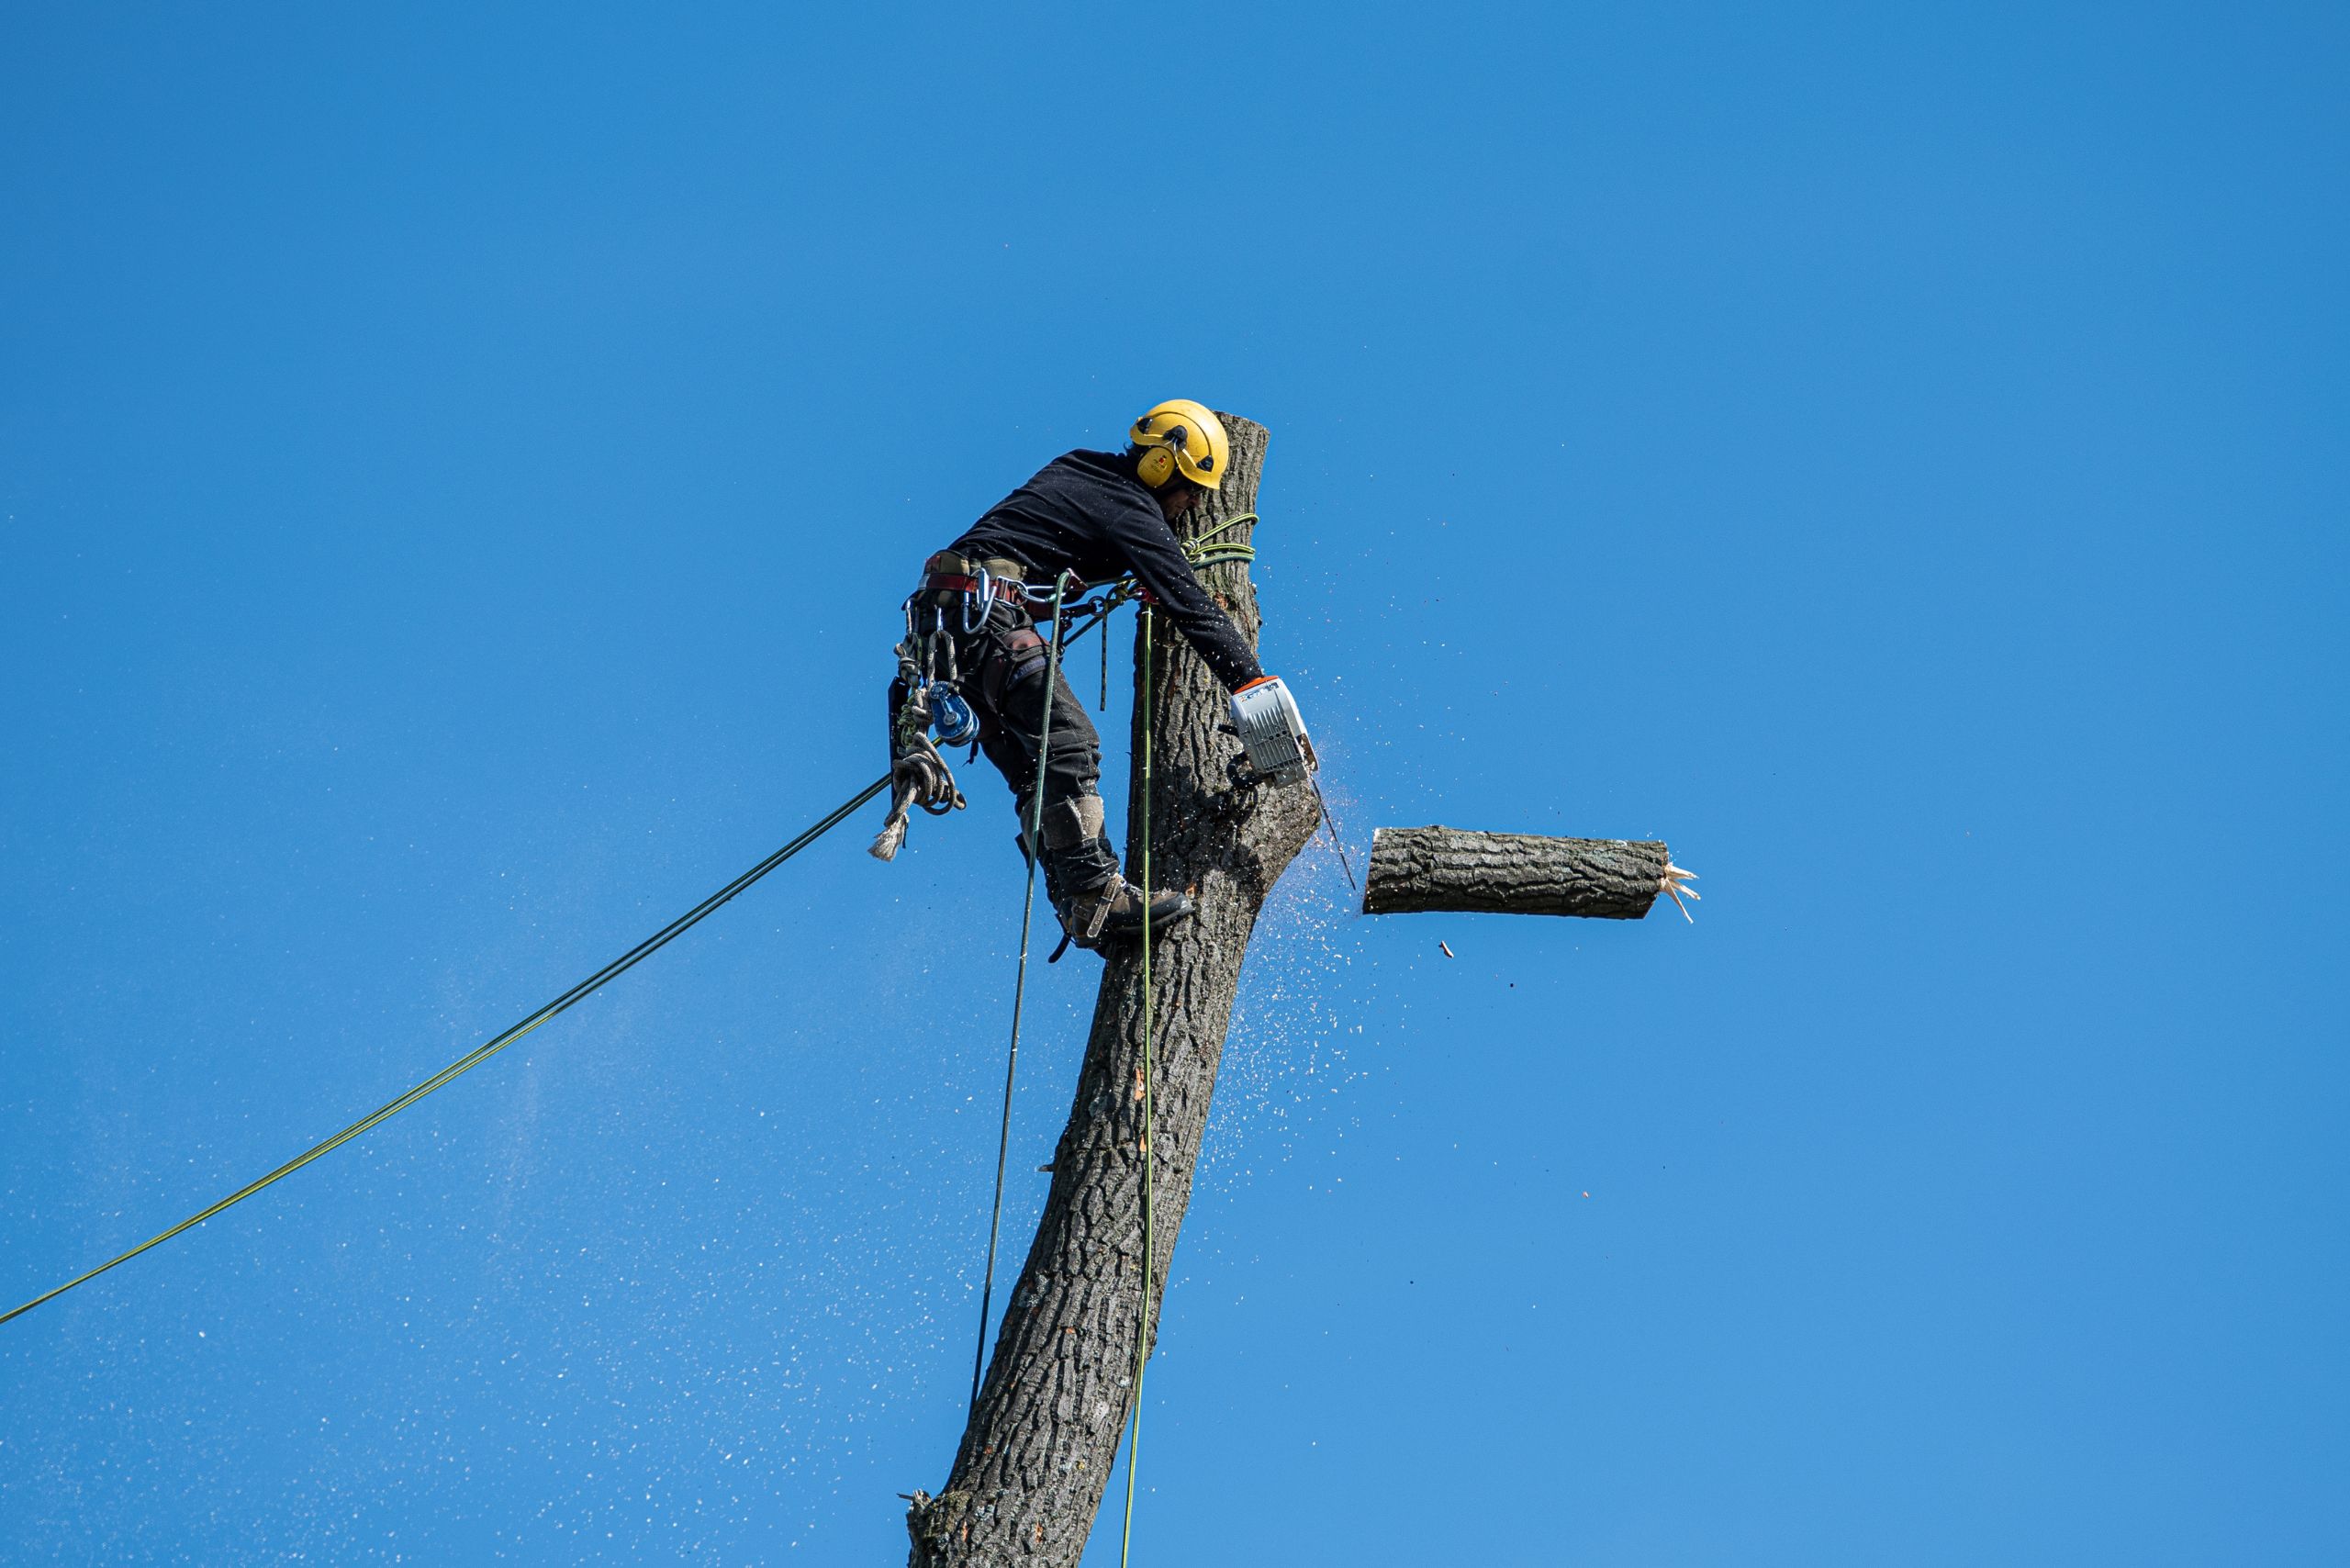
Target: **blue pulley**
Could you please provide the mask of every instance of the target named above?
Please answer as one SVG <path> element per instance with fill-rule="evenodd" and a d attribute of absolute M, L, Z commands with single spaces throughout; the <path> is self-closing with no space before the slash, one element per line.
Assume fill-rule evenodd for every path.
<path fill-rule="evenodd" d="M 933 686 L 930 695 L 930 709 L 933 727 L 939 743 L 949 746 L 968 744 L 977 739 L 979 723 L 970 704 L 957 693 L 942 686 Z"/>

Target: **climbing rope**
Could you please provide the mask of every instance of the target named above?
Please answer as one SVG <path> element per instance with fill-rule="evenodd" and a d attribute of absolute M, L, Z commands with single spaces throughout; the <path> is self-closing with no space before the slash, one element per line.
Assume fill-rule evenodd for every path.
<path fill-rule="evenodd" d="M 1155 886 L 1151 809 L 1155 759 L 1152 694 L 1155 617 L 1147 604 L 1141 611 L 1142 676 L 1140 827 L 1144 909 L 1141 939 L 1143 1004 L 1142 1131 L 1139 1145 L 1143 1220 L 1143 1241 L 1136 1324 L 1136 1345 L 1126 1464 L 1126 1482 L 1120 1555 L 1121 1568 L 1126 1568 L 1130 1556 L 1143 1407 L 1144 1381 L 1149 1353 L 1155 1258 L 1155 997 L 1150 893 Z M 1254 512 L 1240 514 L 1185 543 L 1185 553 L 1195 566 L 1255 560 L 1254 545 L 1238 542 L 1210 545 L 1217 535 L 1257 518 Z"/>
<path fill-rule="evenodd" d="M 1154 886 L 1151 802 L 1155 756 L 1152 691 L 1156 621 L 1146 600 L 1141 612 L 1141 892 L 1144 904 L 1141 946 L 1143 999 L 1143 1127 L 1139 1145 L 1144 1234 L 1136 1316 L 1136 1342 L 1120 1561 L 1125 1568 L 1130 1556 L 1142 1411 L 1143 1384 L 1148 1353 L 1155 1248 L 1155 1021 L 1150 895 Z M 1194 567 L 1255 560 L 1255 546 L 1243 542 L 1212 543 L 1218 535 L 1258 518 L 1254 512 L 1239 514 L 1183 543 L 1184 553 Z M 1130 575 L 1118 579 L 1092 607 L 1090 618 L 1068 637 L 1069 641 L 1104 623 L 1120 605 L 1139 596 Z M 1102 655 L 1102 707 L 1108 701 L 1107 637 Z M 1000 1148 L 997 1200 L 999 1215 L 1004 1156 Z M 1023 980 L 1027 946 L 1027 913 L 1024 907 Z M 1015 986 L 1015 1049 L 1020 991 Z M 990 1231 L 990 1276 L 996 1239 Z M 974 1403 L 980 1375 L 975 1363 Z M 1008 1066 L 1006 1125 L 1007 1137 L 1010 1073 Z M 1057 659 L 1061 637 L 1056 634 L 1054 653 Z M 983 1347 L 986 1317 L 983 1307 L 981 1333 Z"/>
<path fill-rule="evenodd" d="M 1101 599 L 1076 607 L 1066 604 L 1066 592 L 1072 575 L 1064 570 L 1056 579 L 1036 781 L 1032 792 L 1027 840 L 1028 858 L 995 1179 L 969 1404 L 974 1410 L 983 1383 L 988 1327 L 991 1317 L 992 1274 L 999 1252 L 1002 1207 L 1008 1160 L 1009 1126 L 1031 942 L 1035 861 L 1040 832 L 1046 757 L 1062 649 L 1088 633 L 1105 626 L 1116 609 L 1137 597 L 1131 574 L 1112 581 Z M 1216 546 L 1210 542 L 1240 524 L 1256 521 L 1254 512 L 1238 514 L 1182 545 L 1194 567 L 1255 559 L 1254 545 L 1237 541 Z M 1147 791 L 1150 770 L 1150 720 L 1146 712 L 1143 886 L 1146 900 L 1143 944 L 1146 983 L 1146 1025 L 1148 1018 L 1150 844 Z M 1152 627 L 1145 613 L 1143 686 L 1147 701 L 1151 676 Z M 1102 644 L 1100 708 L 1108 708 L 1108 637 Z M 1085 618 L 1071 628 L 1066 619 L 1073 611 L 1082 611 Z M 1149 1090 L 1146 1084 L 1146 1143 L 1147 1136 Z M 1151 1199 L 1147 1187 L 1145 1197 L 1147 1228 Z"/>
<path fill-rule="evenodd" d="M 854 814 L 856 811 L 890 787 L 891 778 L 885 774 L 808 829 L 641 943 L 514 1025 L 428 1079 L 274 1170 L 150 1239 L 0 1316 L 2 1325 L 215 1216 L 365 1132 L 467 1072 L 611 981 L 695 925 Z"/>
<path fill-rule="evenodd" d="M 893 783 L 885 774 L 793 839 L 635 946 L 447 1067 L 276 1169 L 145 1241 L 1 1315 L 4 1325 L 212 1218 L 371 1129 L 466 1073 L 621 976 L 688 931 L 845 821 Z M 1000 1223 L 1002 1185 L 1008 1146 L 1008 1125 L 1033 905 L 1034 859 L 1038 824 L 1032 811 L 1029 887 L 1024 902 L 1022 952 L 1007 1070 L 1004 1131 L 1000 1144 L 996 1193 L 982 1312 L 981 1356 Z M 1139 1322 L 1147 1329 L 1152 1185 L 1148 1170 L 1150 1126 L 1150 931 L 1147 900 L 1143 933 L 1145 994 L 1145 1225 L 1144 1297 Z M 1061 623 L 1068 575 L 1055 585 L 1055 632 L 1049 657 L 1056 677 L 1062 645 L 1103 624 L 1118 606 L 1137 595 L 1131 576 L 1118 579 L 1093 607 L 1089 620 L 1065 634 Z M 1236 542 L 1214 547 L 1209 541 L 1256 516 L 1246 512 L 1184 543 L 1185 554 L 1196 566 L 1255 559 L 1254 546 Z M 1144 717 L 1143 888 L 1150 887 L 1150 726 L 1147 710 Z M 1151 676 L 1152 626 L 1145 612 L 1143 688 L 1147 702 Z M 1048 737 L 1053 677 L 1048 677 L 1045 723 Z M 1128 1513 L 1131 1521 L 1132 1461 L 1130 1449 Z M 1102 696 L 1106 707 L 1106 637 Z M 1037 801 L 1041 802 L 1042 747 Z M 979 1377 L 975 1364 L 974 1400 Z M 1141 1390 L 1137 1361 L 1136 1399 Z"/>
<path fill-rule="evenodd" d="M 1147 607 L 1141 613 L 1143 681 L 1141 818 L 1143 916 L 1141 944 L 1143 1002 L 1143 1129 L 1139 1145 L 1144 1234 L 1136 1320 L 1136 1353 L 1132 1400 L 1132 1421 L 1126 1458 L 1126 1488 L 1120 1562 L 1125 1568 L 1130 1550 L 1142 1410 L 1143 1380 L 1148 1353 L 1152 1277 L 1155 1256 L 1154 1088 L 1154 1008 L 1150 906 L 1152 881 L 1152 834 L 1150 809 L 1154 757 L 1151 690 L 1154 617 Z"/>
<path fill-rule="evenodd" d="M 969 1406 L 975 1411 L 981 1383 L 991 1305 L 992 1276 L 998 1250 L 1013 1098 L 1029 957 L 1036 866 L 1041 851 L 1041 820 L 1055 690 L 1058 681 L 1062 634 L 1062 611 L 1070 573 L 1064 570 L 1056 578 L 1053 604 L 1053 637 L 1049 644 L 1035 786 L 1032 791 L 1024 849 L 1027 865 L 1013 1003 L 1004 1085 L 998 1159 Z"/>

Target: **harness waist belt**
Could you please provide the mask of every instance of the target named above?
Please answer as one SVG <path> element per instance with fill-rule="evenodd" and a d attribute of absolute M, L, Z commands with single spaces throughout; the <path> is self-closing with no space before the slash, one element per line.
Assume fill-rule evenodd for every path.
<path fill-rule="evenodd" d="M 1024 563 L 1007 558 L 975 559 L 943 551 L 927 558 L 918 594 L 930 602 L 945 606 L 957 599 L 979 594 L 982 588 L 982 574 L 1002 601 L 1024 600 L 1032 604 L 1050 599 L 1050 588 L 1032 588 L 1024 578 L 1030 568 Z M 1071 595 L 1084 593 L 1087 585 L 1072 577 L 1070 587 Z"/>
<path fill-rule="evenodd" d="M 977 577 L 943 573 L 929 573 L 923 580 L 923 591 L 929 593 L 952 594 L 975 594 L 980 591 L 981 584 Z M 998 591 L 1008 594 L 1025 594 L 1025 586 L 1018 580 L 990 575 L 990 579 Z"/>
<path fill-rule="evenodd" d="M 933 554 L 924 563 L 925 576 L 944 575 L 976 577 L 982 570 L 993 578 L 1019 581 L 1028 570 L 1024 564 L 1009 558 L 969 558 L 952 552 L 941 552 Z"/>
<path fill-rule="evenodd" d="M 953 552 L 939 552 L 927 558 L 917 594 L 923 601 L 944 608 L 980 594 L 983 577 L 1006 599 L 1024 596 L 1025 588 L 1022 579 L 1027 569 L 1024 564 L 1006 558 L 970 559 Z"/>

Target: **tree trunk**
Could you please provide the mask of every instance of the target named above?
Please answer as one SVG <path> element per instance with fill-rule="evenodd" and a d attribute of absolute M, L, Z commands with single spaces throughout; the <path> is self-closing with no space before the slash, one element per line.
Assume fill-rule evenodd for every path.
<path fill-rule="evenodd" d="M 1669 857 L 1665 844 L 1475 832 L 1432 826 L 1375 830 L 1363 904 L 1365 913 L 1469 912 L 1635 919 L 1644 917 L 1662 890 Z"/>
<path fill-rule="evenodd" d="M 916 1492 L 908 1514 L 913 1566 L 1078 1562 L 1113 1466 L 1133 1395 L 1144 1238 L 1143 1170 L 1147 1158 L 1154 1187 L 1149 1317 L 1154 1332 L 1172 1249 L 1185 1211 L 1248 941 L 1270 889 L 1312 834 L 1318 819 L 1315 797 L 1304 785 L 1236 792 L 1228 767 L 1238 754 L 1223 688 L 1163 620 L 1154 631 L 1152 679 L 1142 690 L 1138 624 L 1135 778 L 1128 806 L 1127 874 L 1142 880 L 1142 713 L 1150 713 L 1155 751 L 1149 797 L 1153 886 L 1191 889 L 1198 913 L 1153 938 L 1154 1148 L 1143 1151 L 1143 965 L 1138 943 L 1116 944 L 1106 956 L 1091 1031 L 1039 1228 L 1006 1309 L 979 1399 L 945 1487 L 935 1498 Z M 1264 428 L 1225 414 L 1233 461 L 1219 493 L 1177 523 L 1179 536 L 1215 532 L 1216 544 L 1248 542 L 1254 524 L 1221 525 L 1253 510 L 1268 436 Z M 1245 564 L 1205 567 L 1202 578 L 1253 646 L 1261 623 Z"/>

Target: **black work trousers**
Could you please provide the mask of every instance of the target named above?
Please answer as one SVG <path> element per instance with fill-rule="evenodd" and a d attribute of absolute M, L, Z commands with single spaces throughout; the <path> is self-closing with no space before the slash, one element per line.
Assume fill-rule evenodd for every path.
<path fill-rule="evenodd" d="M 960 633 L 955 607 L 946 610 L 943 635 L 952 640 L 957 688 L 979 718 L 979 746 L 1012 790 L 1023 837 L 1031 821 L 1029 797 L 1037 781 L 1039 749 L 1044 751 L 1044 803 L 1047 808 L 1100 792 L 1100 736 L 1064 674 L 1053 679 L 1049 734 L 1046 729 L 1045 695 L 1047 689 L 1048 654 L 1024 605 L 1012 602 L 995 604 L 987 621 L 972 633 Z M 1107 861 L 1102 865 L 1072 865 L 1080 886 L 1116 868 L 1115 855 L 1105 842 L 1075 857 L 1080 862 Z M 893 685 L 892 712 L 905 694 Z"/>

